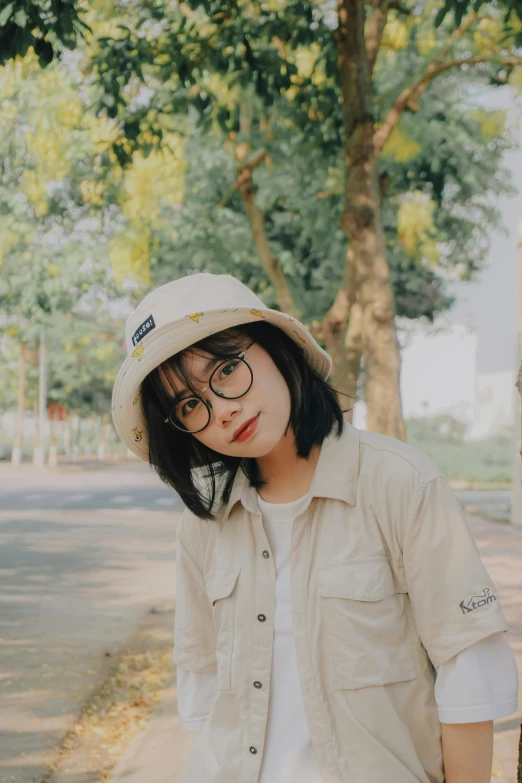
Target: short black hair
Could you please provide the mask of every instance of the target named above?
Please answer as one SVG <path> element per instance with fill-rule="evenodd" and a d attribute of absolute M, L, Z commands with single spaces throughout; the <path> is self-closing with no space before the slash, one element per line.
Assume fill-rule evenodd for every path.
<path fill-rule="evenodd" d="M 184 363 L 185 352 L 196 348 L 224 360 L 244 348 L 245 338 L 256 341 L 269 354 L 289 387 L 291 402 L 291 412 L 288 424 L 294 433 L 298 458 L 307 459 L 314 445 L 320 445 L 337 424 L 337 438 L 342 434 L 344 424 L 343 413 L 337 396 L 338 392 L 311 367 L 301 346 L 282 330 L 268 322 L 251 322 L 227 329 L 208 336 L 169 358 L 147 375 L 141 386 L 141 401 L 149 442 L 149 462 L 162 481 L 176 491 L 185 505 L 199 518 L 210 520 L 217 518 L 213 510 L 219 483 L 223 483 L 220 507 L 228 501 L 237 470 L 242 469 L 252 486 L 258 489 L 267 483 L 260 478 L 256 458 L 243 458 L 220 454 L 204 445 L 191 435 L 178 430 L 165 421 L 173 404 L 161 382 L 161 372 L 170 369 L 191 392 L 197 393 Z M 204 480 L 203 487 L 195 478 L 195 472 Z"/>

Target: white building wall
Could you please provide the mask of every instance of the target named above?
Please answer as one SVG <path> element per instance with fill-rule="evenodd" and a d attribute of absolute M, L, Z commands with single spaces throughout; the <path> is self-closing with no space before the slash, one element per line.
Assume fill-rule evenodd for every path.
<path fill-rule="evenodd" d="M 515 400 L 514 395 L 516 391 L 515 385 L 516 377 L 514 372 L 508 370 L 499 372 L 478 374 L 476 381 L 476 395 L 475 422 L 469 434 L 473 439 L 495 434 L 513 426 L 514 420 L 514 410 Z"/>
<path fill-rule="evenodd" d="M 477 374 L 477 358 L 478 338 L 474 330 L 462 324 L 453 324 L 441 318 L 433 325 L 403 323 L 398 332 L 401 347 L 401 392 L 404 418 L 421 417 L 447 413 L 469 424 L 468 437 L 478 438 L 496 434 L 512 424 L 514 415 L 514 402 L 513 391 L 515 380 L 514 373 L 510 371 Z M 362 401 L 355 404 L 353 421 L 355 426 L 365 430 L 367 424 L 366 407 Z"/>

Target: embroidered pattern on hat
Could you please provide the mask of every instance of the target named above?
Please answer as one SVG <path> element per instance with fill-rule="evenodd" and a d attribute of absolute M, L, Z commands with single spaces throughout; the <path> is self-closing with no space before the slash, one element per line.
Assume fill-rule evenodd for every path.
<path fill-rule="evenodd" d="M 133 401 L 133 405 L 134 405 L 138 404 L 140 397 L 140 392 L 138 392 L 135 397 Z"/>
<path fill-rule="evenodd" d="M 258 309 L 252 308 L 250 311 L 250 313 L 259 317 L 265 318 L 264 314 Z"/>
<path fill-rule="evenodd" d="M 132 356 L 138 359 L 140 362 L 144 354 L 144 344 L 142 343 L 133 351 Z"/>
<path fill-rule="evenodd" d="M 132 338 L 133 345 L 137 346 L 142 339 L 152 330 L 157 327 L 156 326 L 152 313 L 138 328 L 135 332 Z"/>
<path fill-rule="evenodd" d="M 135 439 L 134 437 L 135 442 L 140 442 L 142 439 L 142 435 L 143 431 L 141 431 L 136 427 L 131 430 L 135 437 Z"/>
<path fill-rule="evenodd" d="M 201 312 L 198 312 L 194 313 L 189 315 L 189 316 L 195 323 L 199 323 L 199 318 L 205 313 Z"/>

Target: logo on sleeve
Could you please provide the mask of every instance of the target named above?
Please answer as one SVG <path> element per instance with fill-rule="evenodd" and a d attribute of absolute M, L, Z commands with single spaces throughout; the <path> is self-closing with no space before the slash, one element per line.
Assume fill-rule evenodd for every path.
<path fill-rule="evenodd" d="M 492 602 L 497 600 L 496 596 L 493 594 L 490 595 L 490 588 L 484 588 L 483 595 L 477 596 L 472 596 L 467 602 L 465 601 L 460 602 L 459 606 L 464 614 L 472 611 L 482 606 L 484 606 Z"/>
<path fill-rule="evenodd" d="M 151 314 L 138 328 L 133 335 L 132 340 L 134 346 L 137 346 L 142 339 L 153 329 L 156 327 L 153 316 Z"/>

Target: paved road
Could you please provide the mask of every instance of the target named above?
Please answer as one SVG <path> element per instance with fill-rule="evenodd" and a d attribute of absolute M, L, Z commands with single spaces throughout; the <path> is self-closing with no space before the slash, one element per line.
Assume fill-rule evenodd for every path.
<path fill-rule="evenodd" d="M 55 747 L 72 724 L 90 694 L 101 684 L 118 650 L 132 637 L 141 619 L 153 606 L 173 603 L 175 579 L 175 522 L 181 506 L 178 498 L 147 471 L 146 466 L 132 465 L 101 471 L 81 471 L 58 476 L 25 469 L 15 473 L 3 465 L 0 470 L 0 782 L 36 783 L 42 779 Z"/>
<path fill-rule="evenodd" d="M 469 513 L 474 513 L 479 512 L 492 521 L 510 521 L 511 497 L 511 493 L 507 490 L 479 491 L 474 490 L 464 490 L 455 492 L 464 508 Z"/>
<path fill-rule="evenodd" d="M 130 463 L 111 466 L 101 470 L 76 468 L 67 472 L 53 473 L 30 468 L 14 471 L 5 465 L 0 465 L 0 510 L 51 509 L 116 509 L 125 508 L 160 509 L 164 508 L 181 509 L 182 505 L 177 495 L 157 478 L 144 463 Z"/>

